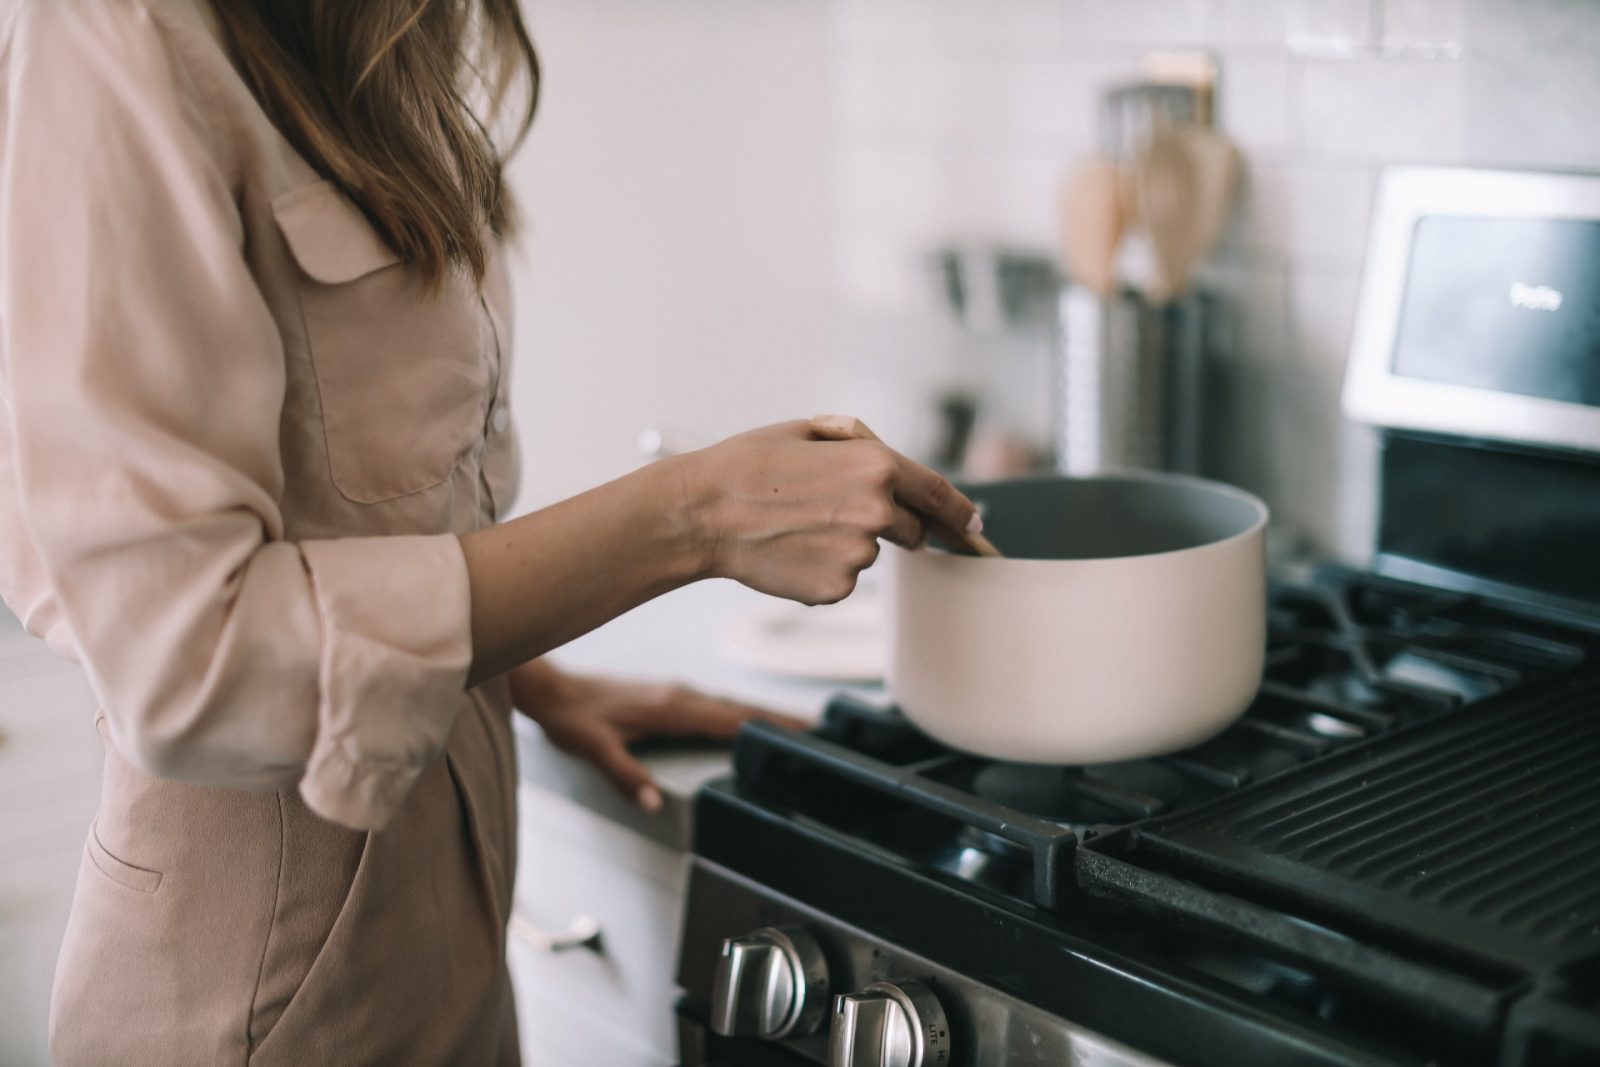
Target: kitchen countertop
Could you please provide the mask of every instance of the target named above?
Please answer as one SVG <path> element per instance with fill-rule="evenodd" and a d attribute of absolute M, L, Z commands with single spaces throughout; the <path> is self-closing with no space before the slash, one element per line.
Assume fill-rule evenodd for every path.
<path fill-rule="evenodd" d="M 742 665 L 725 652 L 721 636 L 729 621 L 774 601 L 733 582 L 718 579 L 685 587 L 648 603 L 550 654 L 551 661 L 576 671 L 685 682 L 711 694 L 815 719 L 831 696 L 845 690 L 875 701 L 887 701 L 882 688 L 784 678 Z M 665 804 L 658 814 L 647 814 L 622 797 L 592 766 L 551 747 L 534 724 L 521 715 L 516 717 L 519 769 L 522 780 L 557 792 L 598 813 L 673 849 L 688 850 L 692 842 L 693 797 L 703 782 L 727 772 L 730 765 L 727 745 L 645 746 L 638 753 L 660 784 Z"/>

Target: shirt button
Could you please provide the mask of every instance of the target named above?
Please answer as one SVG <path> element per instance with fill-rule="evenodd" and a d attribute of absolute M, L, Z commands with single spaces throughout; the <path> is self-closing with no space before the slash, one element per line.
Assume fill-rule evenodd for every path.
<path fill-rule="evenodd" d="M 497 405 L 491 416 L 491 426 L 495 433 L 504 433 L 509 426 L 510 420 L 509 410 L 502 405 Z"/>

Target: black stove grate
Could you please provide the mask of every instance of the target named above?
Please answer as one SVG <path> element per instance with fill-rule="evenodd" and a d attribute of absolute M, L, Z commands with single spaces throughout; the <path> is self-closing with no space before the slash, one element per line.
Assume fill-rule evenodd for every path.
<path fill-rule="evenodd" d="M 1270 604 L 1268 657 L 1261 692 L 1237 724 L 1208 742 L 1172 755 L 1100 766 L 1068 767 L 1001 763 L 951 751 L 917 731 L 902 715 L 841 696 L 831 703 L 817 732 L 799 735 L 754 725 L 735 747 L 735 768 L 746 787 L 954 876 L 1047 909 L 1063 908 L 1074 887 L 1072 853 L 1079 842 L 1157 817 L 1199 809 L 1222 796 L 1314 764 L 1362 742 L 1529 689 L 1584 662 L 1587 639 L 1489 606 L 1478 598 L 1326 567 L 1301 584 L 1274 583 Z M 931 826 L 906 809 L 917 809 L 941 821 Z"/>
<path fill-rule="evenodd" d="M 1233 829 L 1234 836 L 1253 847 L 1297 859 L 1334 874 L 1359 880 L 1551 943 L 1563 943 L 1576 933 L 1600 934 L 1600 702 L 1581 692 L 1456 738 L 1431 752 L 1417 752 L 1318 791 L 1318 796 L 1265 803 Z"/>
<path fill-rule="evenodd" d="M 1388 936 L 1431 943 L 1495 964 L 1543 970 L 1600 951 L 1600 681 L 1567 684 L 1510 712 L 1489 704 L 1426 725 L 1382 746 L 1350 750 L 1291 776 L 1190 812 L 1157 818 L 1095 845 L 1127 860 L 1350 928 L 1381 929 Z M 1103 866 L 1088 863 L 1079 876 L 1092 891 Z"/>

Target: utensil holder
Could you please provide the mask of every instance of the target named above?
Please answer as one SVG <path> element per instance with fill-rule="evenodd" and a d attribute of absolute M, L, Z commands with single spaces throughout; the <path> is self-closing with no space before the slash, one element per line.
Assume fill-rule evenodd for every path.
<path fill-rule="evenodd" d="M 1206 298 L 1191 292 L 1159 306 L 1151 303 L 1129 288 L 1104 301 L 1083 287 L 1067 284 L 1059 291 L 1055 375 L 1054 433 L 1056 470 L 1078 476 L 1136 467 L 1199 474 L 1203 385 Z"/>

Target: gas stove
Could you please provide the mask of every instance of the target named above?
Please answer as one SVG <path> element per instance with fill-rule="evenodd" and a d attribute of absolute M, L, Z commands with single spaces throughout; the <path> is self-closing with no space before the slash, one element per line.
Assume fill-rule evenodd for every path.
<path fill-rule="evenodd" d="M 734 774 L 702 790 L 679 970 L 681 1047 L 684 1066 L 786 1064 L 1007 1067 L 1017 1064 L 1571 1064 L 1600 1062 L 1600 564 L 1600 229 L 1600 179 L 1403 168 L 1384 178 L 1345 405 L 1384 430 L 1377 557 L 1369 569 L 1324 565 L 1276 575 L 1269 592 L 1269 642 L 1261 690 L 1243 718 L 1212 740 L 1166 757 L 1089 767 L 1007 764 L 951 750 L 923 735 L 893 708 L 837 698 L 809 734 L 752 723 L 735 743 Z M 1549 289 L 1575 271 L 1596 284 L 1570 288 L 1567 333 L 1483 311 L 1472 335 L 1516 366 L 1494 383 L 1490 356 L 1457 349 L 1472 383 L 1451 382 L 1413 319 L 1484 289 L 1517 291 L 1528 264 L 1499 260 L 1462 271 L 1459 226 L 1486 222 L 1535 225 L 1560 267 L 1535 276 Z M 1441 302 L 1430 290 L 1439 261 L 1459 299 Z M 1588 229 L 1549 229 L 1551 212 Z M 1516 329 L 1534 329 L 1540 348 L 1517 343 Z"/>
<path fill-rule="evenodd" d="M 1308 582 L 1274 586 L 1268 666 L 1260 697 L 1236 726 L 1196 748 L 1161 758 L 1082 768 L 1006 764 L 947 750 L 892 710 L 838 698 L 809 735 L 752 725 L 737 742 L 734 779 L 713 784 L 700 798 L 698 849 L 681 975 L 688 1018 L 709 1021 L 724 947 L 759 929 L 798 925 L 844 956 L 830 989 L 855 992 L 878 980 L 911 979 L 965 1001 L 944 1008 L 953 1064 L 1068 1063 L 1089 1043 L 1107 1063 L 1493 1062 L 1504 1045 L 1525 1062 L 1543 1062 L 1528 1043 L 1552 1040 L 1553 1017 L 1567 1021 L 1573 1046 L 1600 1057 L 1600 778 L 1600 633 L 1513 611 L 1481 598 L 1328 567 Z M 822 1030 L 791 1044 L 805 1062 L 828 1062 Z M 982 977 L 980 1005 L 953 980 Z M 973 1012 L 1004 1015 L 1006 1026 L 973 1025 Z M 763 1025 L 734 1011 L 722 1029 Z M 1077 1022 L 1067 1031 L 1030 1016 Z"/>

